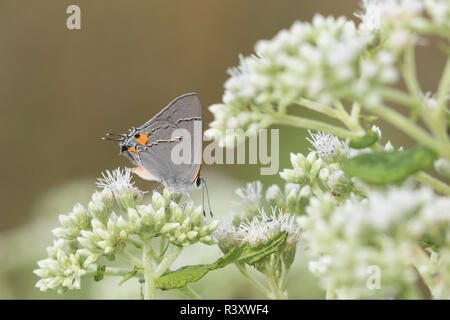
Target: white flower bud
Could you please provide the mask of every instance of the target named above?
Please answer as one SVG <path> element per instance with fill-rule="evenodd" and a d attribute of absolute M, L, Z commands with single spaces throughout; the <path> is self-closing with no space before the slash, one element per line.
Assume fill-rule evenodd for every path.
<path fill-rule="evenodd" d="M 154 192 L 152 198 L 152 204 L 155 209 L 155 210 L 159 210 L 161 208 L 165 207 L 166 203 L 165 204 L 165 200 L 162 195 L 158 192 Z"/>
<path fill-rule="evenodd" d="M 434 162 L 434 167 L 436 171 L 440 174 L 445 177 L 450 178 L 450 161 L 447 161 L 449 160 L 442 158 L 440 158 Z"/>
<path fill-rule="evenodd" d="M 163 233 L 169 233 L 174 230 L 180 226 L 179 223 L 165 223 L 161 229 L 160 232 Z"/>
<path fill-rule="evenodd" d="M 166 221 L 165 216 L 165 212 L 164 208 L 159 208 L 161 209 L 157 210 L 154 216 L 155 225 L 155 229 L 158 230 L 161 228 Z"/>
<path fill-rule="evenodd" d="M 300 153 L 296 154 L 292 153 L 290 153 L 290 161 L 292 165 L 293 168 L 304 168 L 306 163 L 306 159 L 304 155 Z"/>
<path fill-rule="evenodd" d="M 187 238 L 191 241 L 192 241 L 196 240 L 198 236 L 198 232 L 194 231 L 189 231 L 187 234 Z"/>

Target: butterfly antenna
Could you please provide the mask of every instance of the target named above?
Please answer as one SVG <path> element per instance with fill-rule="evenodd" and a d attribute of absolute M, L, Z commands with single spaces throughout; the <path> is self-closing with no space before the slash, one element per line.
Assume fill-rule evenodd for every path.
<path fill-rule="evenodd" d="M 122 141 L 128 136 L 125 134 L 119 134 L 107 133 L 105 137 L 102 137 L 102 140 L 121 141 Z M 110 137 L 112 136 L 117 136 L 115 137 Z"/>
<path fill-rule="evenodd" d="M 206 195 L 209 208 L 211 218 L 212 216 L 213 218 L 213 214 L 211 208 L 209 194 L 208 188 L 206 182 L 203 178 L 201 178 L 202 184 L 206 190 Z"/>
<path fill-rule="evenodd" d="M 202 204 L 203 212 L 203 216 L 206 217 L 206 213 L 204 208 L 205 202 L 205 190 L 203 182 L 203 178 L 202 181 Z"/>

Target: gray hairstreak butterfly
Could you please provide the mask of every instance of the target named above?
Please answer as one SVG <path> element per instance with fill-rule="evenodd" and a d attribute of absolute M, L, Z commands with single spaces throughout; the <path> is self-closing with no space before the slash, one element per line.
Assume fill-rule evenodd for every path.
<path fill-rule="evenodd" d="M 197 94 L 190 93 L 178 97 L 171 102 L 155 116 L 139 127 L 129 129 L 129 134 L 115 134 L 109 133 L 102 139 L 118 141 L 120 145 L 120 153 L 130 159 L 137 166 L 131 170 L 143 179 L 157 181 L 177 192 L 186 192 L 196 187 L 203 187 L 208 192 L 204 179 L 200 175 L 202 150 L 202 108 Z M 176 161 L 173 157 L 176 152 L 175 148 L 179 149 L 184 142 L 183 156 L 188 155 L 189 161 Z"/>

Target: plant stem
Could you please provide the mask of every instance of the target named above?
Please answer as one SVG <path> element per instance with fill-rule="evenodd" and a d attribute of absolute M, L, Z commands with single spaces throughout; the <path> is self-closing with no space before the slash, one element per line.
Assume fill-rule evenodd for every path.
<path fill-rule="evenodd" d="M 432 117 L 434 126 L 433 126 L 435 134 L 440 141 L 445 147 L 446 149 L 450 149 L 450 141 L 447 128 L 447 124 L 445 112 L 448 95 L 450 91 L 450 58 L 448 58 L 445 68 L 438 87 L 437 93 L 436 110 Z"/>
<path fill-rule="evenodd" d="M 284 262 L 282 262 L 282 271 L 279 282 L 280 283 L 280 287 L 282 292 L 288 292 L 286 291 L 287 285 L 287 276 L 289 272 L 289 270 L 286 266 Z"/>
<path fill-rule="evenodd" d="M 450 149 L 450 142 L 449 142 L 446 130 L 446 122 L 443 116 L 438 110 L 442 110 L 438 106 L 436 111 L 434 113 L 437 116 L 433 117 L 433 113 L 428 108 L 424 108 L 422 92 L 418 82 L 414 54 L 414 47 L 410 46 L 405 53 L 405 57 L 402 73 L 409 91 L 411 94 L 413 99 L 417 101 L 417 103 L 410 106 L 419 111 L 427 127 L 446 149 Z M 450 65 L 447 65 L 442 77 L 439 86 L 438 93 L 444 86 L 444 98 L 450 85 Z"/>
<path fill-rule="evenodd" d="M 144 264 L 143 261 L 133 255 L 134 254 L 128 253 L 126 250 L 121 253 L 129 262 L 130 262 L 134 265 L 140 268 L 144 268 Z"/>
<path fill-rule="evenodd" d="M 450 90 L 450 56 L 447 60 L 445 68 L 442 76 L 440 81 L 437 93 L 437 108 L 436 119 L 440 119 L 444 118 L 445 107 L 446 107 L 447 96 Z"/>
<path fill-rule="evenodd" d="M 154 281 L 152 264 L 151 257 L 151 251 L 149 248 L 150 244 L 149 243 L 145 243 L 143 249 L 144 274 L 145 283 L 144 294 L 144 299 L 149 300 L 149 299 L 153 299 L 154 295 L 155 287 Z"/>
<path fill-rule="evenodd" d="M 202 298 L 198 293 L 188 286 L 185 287 L 177 289 L 188 298 L 194 300 L 202 300 Z"/>
<path fill-rule="evenodd" d="M 433 297 L 433 296 L 430 289 L 423 278 L 418 270 L 414 265 L 413 267 L 412 267 L 417 277 L 416 280 L 416 286 L 423 299 L 427 300 L 431 300 Z"/>
<path fill-rule="evenodd" d="M 404 106 L 410 108 L 416 105 L 417 105 L 417 100 L 413 98 L 409 95 L 402 91 L 395 89 L 387 87 L 384 87 L 376 91 L 384 98 L 401 106 Z"/>
<path fill-rule="evenodd" d="M 129 274 L 129 273 L 135 271 L 132 269 L 124 268 L 106 267 L 104 273 L 104 275 L 115 276 L 124 276 Z M 86 273 L 85 276 L 94 276 L 98 273 L 96 272 L 98 271 L 94 270 Z M 138 275 L 137 273 L 135 277 L 139 276 Z"/>
<path fill-rule="evenodd" d="M 307 129 L 327 131 L 328 132 L 339 137 L 344 138 L 354 139 L 360 136 L 359 135 L 345 129 L 326 123 L 319 121 L 308 119 L 303 118 L 290 115 L 283 115 L 275 113 L 269 113 L 272 117 L 272 123 L 288 125 Z"/>
<path fill-rule="evenodd" d="M 414 46 L 412 45 L 406 49 L 404 57 L 404 63 L 402 67 L 402 71 L 406 85 L 410 93 L 413 95 L 414 99 L 420 100 L 421 96 L 421 90 L 419 84 L 417 80 L 417 76 L 415 62 L 414 50 Z"/>
<path fill-rule="evenodd" d="M 265 270 L 266 268 L 265 275 L 267 276 L 272 292 L 274 299 L 283 299 L 287 298 L 285 294 L 281 291 L 279 284 L 279 282 L 276 275 L 276 267 L 275 267 L 279 259 L 274 257 L 276 256 L 271 256 L 270 259 L 265 262 Z"/>
<path fill-rule="evenodd" d="M 330 107 L 326 106 L 314 101 L 302 98 L 299 98 L 295 103 L 301 106 L 305 107 L 309 109 L 329 116 L 333 118 L 337 118 L 338 116 L 337 111 L 334 109 Z"/>
<path fill-rule="evenodd" d="M 416 179 L 427 184 L 431 186 L 435 189 L 445 194 L 450 196 L 450 186 L 443 182 L 429 175 L 424 172 L 420 172 L 415 175 Z"/>
<path fill-rule="evenodd" d="M 269 299 L 273 299 L 274 298 L 271 292 L 265 288 L 265 286 L 247 272 L 246 267 L 245 265 L 237 264 L 235 264 L 235 265 L 242 275 L 248 279 L 256 288 L 264 293 Z"/>
<path fill-rule="evenodd" d="M 389 122 L 395 126 L 401 129 L 412 137 L 419 142 L 429 147 L 439 154 L 440 154 L 450 160 L 450 150 L 446 150 L 445 148 L 441 148 L 441 145 L 437 142 L 424 130 L 410 121 L 406 118 L 400 114 L 386 106 L 379 104 L 377 106 L 373 106 L 369 108 L 370 111 L 382 117 Z"/>
<path fill-rule="evenodd" d="M 364 130 L 361 127 L 359 123 L 359 119 L 355 119 L 355 115 L 359 113 L 358 106 L 353 106 L 352 110 L 353 116 L 349 115 L 340 101 L 339 101 L 335 103 L 338 115 L 338 119 L 339 119 L 352 131 L 359 134 L 364 134 Z"/>
<path fill-rule="evenodd" d="M 154 272 L 153 276 L 155 279 L 162 275 L 163 273 L 167 271 L 167 270 L 173 262 L 178 256 L 182 250 L 182 247 L 174 245 L 170 247 L 169 251 L 162 260 Z"/>
<path fill-rule="evenodd" d="M 281 298 L 281 294 L 277 284 L 275 280 L 274 278 L 273 280 L 273 276 L 268 276 L 269 280 L 269 282 L 273 295 L 274 299 L 280 300 Z"/>

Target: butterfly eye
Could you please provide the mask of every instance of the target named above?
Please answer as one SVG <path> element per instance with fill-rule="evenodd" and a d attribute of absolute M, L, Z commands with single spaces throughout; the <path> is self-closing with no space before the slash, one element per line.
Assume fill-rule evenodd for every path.
<path fill-rule="evenodd" d="M 136 137 L 136 139 L 140 137 L 140 133 L 136 133 L 134 136 L 135 139 Z"/>

